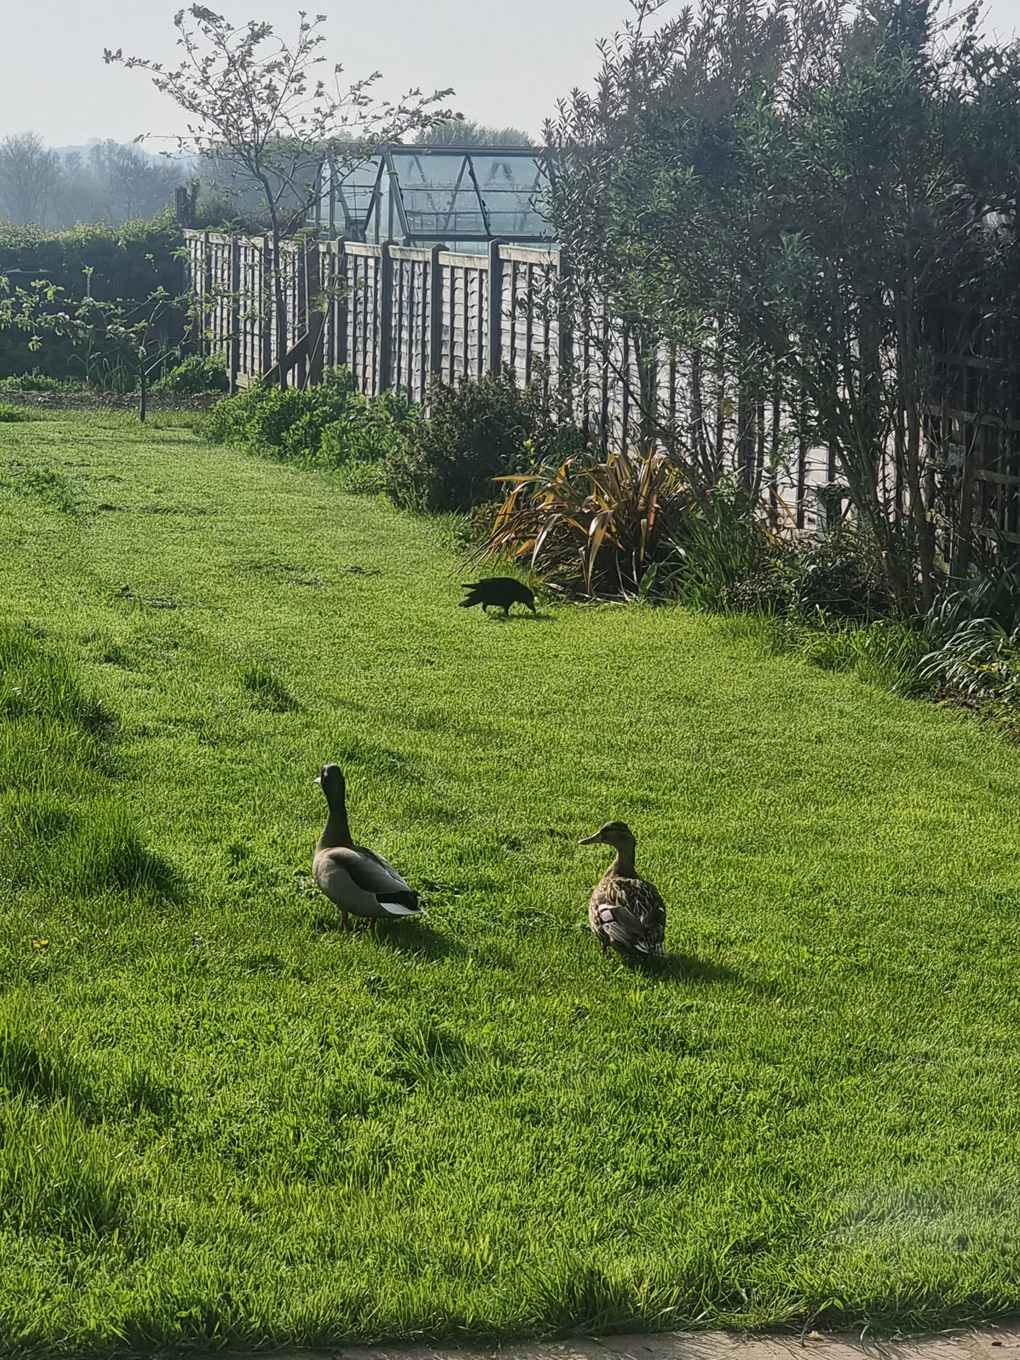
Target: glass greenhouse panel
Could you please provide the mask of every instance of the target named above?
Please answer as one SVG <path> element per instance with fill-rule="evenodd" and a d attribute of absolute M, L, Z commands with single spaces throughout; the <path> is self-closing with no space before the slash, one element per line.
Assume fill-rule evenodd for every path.
<path fill-rule="evenodd" d="M 426 246 L 438 243 L 457 249 L 476 247 L 494 239 L 521 244 L 550 242 L 553 234 L 542 209 L 550 186 L 551 165 L 545 152 L 529 148 L 472 148 L 468 149 L 392 146 L 344 175 L 323 166 L 324 192 L 311 217 L 316 226 L 356 240 Z"/>

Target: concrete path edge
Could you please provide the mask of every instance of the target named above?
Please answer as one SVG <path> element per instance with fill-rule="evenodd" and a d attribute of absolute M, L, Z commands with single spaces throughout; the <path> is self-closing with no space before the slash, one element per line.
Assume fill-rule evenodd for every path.
<path fill-rule="evenodd" d="M 921 1339 L 894 1341 L 812 1332 L 805 1336 L 711 1332 L 680 1332 L 599 1337 L 554 1342 L 514 1343 L 492 1347 L 366 1346 L 276 1353 L 275 1360 L 1020 1360 L 1020 1324 L 949 1333 Z"/>

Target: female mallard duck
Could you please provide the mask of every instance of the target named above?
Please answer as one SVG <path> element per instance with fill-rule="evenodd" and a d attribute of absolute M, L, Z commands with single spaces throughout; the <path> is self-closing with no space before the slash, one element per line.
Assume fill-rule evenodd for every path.
<path fill-rule="evenodd" d="M 329 763 L 315 782 L 321 786 L 329 807 L 327 821 L 317 844 L 312 867 L 313 882 L 341 911 L 341 929 L 346 929 L 348 914 L 370 918 L 370 929 L 378 918 L 424 915 L 418 907 L 418 896 L 383 858 L 367 848 L 353 845 L 348 822 L 345 779 L 338 766 Z"/>
<path fill-rule="evenodd" d="M 603 954 L 610 945 L 622 952 L 664 957 L 666 907 L 655 885 L 637 876 L 635 869 L 635 837 L 623 822 L 609 822 L 593 835 L 581 840 L 580 844 L 604 843 L 616 848 L 616 857 L 594 890 L 589 903 L 589 922 L 592 930 L 600 941 Z"/>

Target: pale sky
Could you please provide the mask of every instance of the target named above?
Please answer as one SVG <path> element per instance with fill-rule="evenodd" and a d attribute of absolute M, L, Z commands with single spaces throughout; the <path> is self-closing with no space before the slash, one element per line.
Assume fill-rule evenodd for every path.
<path fill-rule="evenodd" d="M 272 22 L 282 33 L 293 34 L 299 5 L 329 13 L 326 53 L 331 62 L 341 61 L 352 79 L 381 69 L 385 94 L 396 96 L 412 85 L 455 88 L 452 105 L 470 118 L 498 126 L 513 124 L 537 134 L 557 99 L 576 85 L 589 85 L 598 65 L 595 41 L 617 29 L 630 11 L 626 0 L 384 0 L 355 4 L 348 0 L 211 0 L 211 6 L 239 23 L 255 17 Z M 172 16 L 183 0 L 0 0 L 0 134 L 35 130 L 51 145 L 81 144 L 91 136 L 127 142 L 140 133 L 171 135 L 183 130 L 175 107 L 153 89 L 146 74 L 103 65 L 103 47 L 172 62 L 175 54 Z M 1020 24 L 1020 0 L 990 0 L 988 26 L 1001 36 L 1010 36 Z"/>
<path fill-rule="evenodd" d="M 595 41 L 615 30 L 630 11 L 624 0 L 364 0 L 207 0 L 211 7 L 236 22 L 265 18 L 287 37 L 294 35 L 298 8 L 329 14 L 324 53 L 353 79 L 381 70 L 380 88 L 393 97 L 411 87 L 456 89 L 451 105 L 467 116 L 492 125 L 515 125 L 537 134 L 557 99 L 577 84 L 589 85 L 598 65 Z M 35 130 L 50 145 L 81 144 L 90 136 L 129 142 L 138 132 L 172 134 L 183 130 L 175 107 L 152 87 L 147 74 L 103 65 L 103 47 L 173 63 L 175 56 L 173 16 L 186 0 L 0 0 L 0 134 Z"/>

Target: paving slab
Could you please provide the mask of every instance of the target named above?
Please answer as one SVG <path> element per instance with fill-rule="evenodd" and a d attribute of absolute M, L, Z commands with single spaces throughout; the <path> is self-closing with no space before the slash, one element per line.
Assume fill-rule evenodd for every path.
<path fill-rule="evenodd" d="M 888 1341 L 873 1338 L 811 1332 L 805 1335 L 708 1332 L 676 1332 L 584 1338 L 557 1342 L 512 1343 L 490 1347 L 372 1346 L 278 1353 L 272 1360 L 1020 1360 L 1020 1327 L 1013 1326 L 939 1335 L 920 1339 Z"/>

